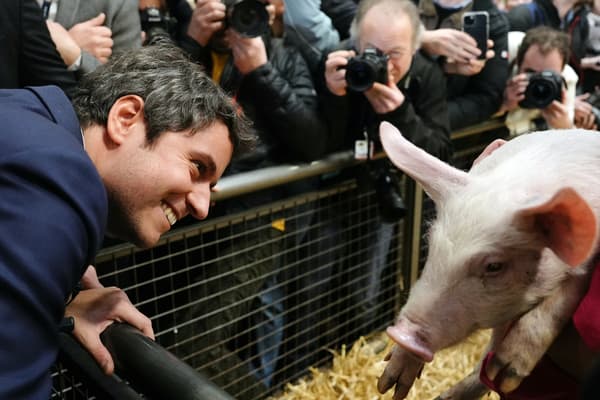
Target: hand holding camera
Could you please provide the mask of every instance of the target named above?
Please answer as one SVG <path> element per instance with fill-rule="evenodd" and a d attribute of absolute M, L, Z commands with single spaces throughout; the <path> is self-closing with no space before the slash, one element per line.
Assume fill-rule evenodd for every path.
<path fill-rule="evenodd" d="M 202 46 L 206 46 L 209 42 L 214 33 L 224 28 L 224 21 L 226 13 L 226 6 L 219 0 L 197 0 L 188 29 L 187 34 Z"/>
<path fill-rule="evenodd" d="M 561 75 L 551 70 L 545 70 L 537 73 L 521 73 L 511 78 L 507 83 L 504 94 L 503 110 L 508 111 L 514 110 L 518 107 L 529 109 L 544 109 L 552 105 L 555 100 L 559 103 L 562 103 L 563 91 L 565 84 Z"/>
<path fill-rule="evenodd" d="M 367 99 L 376 113 L 382 115 L 393 111 L 400 107 L 405 102 L 405 96 L 399 89 L 395 83 L 391 75 L 387 84 L 376 82 L 374 84 L 371 88 L 365 91 L 364 94 Z"/>
<path fill-rule="evenodd" d="M 267 32 L 270 27 L 269 23 L 271 18 L 268 11 L 267 4 L 258 0 L 197 0 L 187 34 L 203 46 L 207 45 L 213 35 L 217 32 L 230 27 L 244 37 L 257 37 Z"/>
<path fill-rule="evenodd" d="M 374 48 L 366 48 L 363 53 L 349 59 L 346 66 L 346 71 L 345 78 L 349 89 L 359 92 L 364 92 L 370 89 L 377 82 L 384 84 L 388 84 L 388 57 L 379 50 Z"/>
<path fill-rule="evenodd" d="M 561 103 L 563 89 L 566 85 L 561 75 L 551 70 L 544 70 L 544 71 L 533 73 L 525 73 L 528 83 L 524 93 L 524 98 L 519 103 L 520 108 L 537 109 L 544 109 L 551 105 L 555 99 Z"/>
<path fill-rule="evenodd" d="M 267 63 L 268 59 L 265 45 L 261 37 L 246 37 L 235 31 L 229 29 L 226 33 L 226 38 L 231 48 L 234 64 L 239 71 L 244 75 L 248 74 L 263 65 Z"/>
<path fill-rule="evenodd" d="M 355 56 L 356 52 L 353 50 L 337 50 L 339 51 L 334 51 L 328 54 L 325 66 L 325 78 L 327 87 L 331 93 L 337 96 L 344 96 L 347 94 L 346 69 L 349 59 Z"/>
<path fill-rule="evenodd" d="M 388 57 L 379 50 L 374 48 L 368 48 L 362 53 L 357 55 L 354 50 L 341 50 L 330 53 L 326 62 L 325 76 L 328 89 L 337 96 L 343 96 L 347 94 L 347 90 L 364 93 L 376 113 L 383 114 L 396 110 L 406 99 L 396 85 L 395 77 L 388 74 Z"/>

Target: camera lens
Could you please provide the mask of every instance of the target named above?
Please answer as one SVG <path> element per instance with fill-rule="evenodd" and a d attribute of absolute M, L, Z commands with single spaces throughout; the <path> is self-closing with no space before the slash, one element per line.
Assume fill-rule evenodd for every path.
<path fill-rule="evenodd" d="M 541 104 L 546 102 L 549 97 L 550 94 L 552 89 L 546 83 L 540 82 L 532 87 L 531 92 L 532 97 L 539 103 Z"/>
<path fill-rule="evenodd" d="M 559 74 L 551 71 L 543 71 L 538 73 L 534 73 L 529 76 L 529 82 L 525 92 L 525 99 L 518 104 L 523 108 L 535 108 L 542 109 L 547 107 L 555 100 L 560 100 L 562 96 L 562 87 L 563 83 L 562 78 Z"/>
<path fill-rule="evenodd" d="M 349 63 L 347 67 L 346 76 L 347 83 L 349 88 L 353 90 L 362 92 L 367 90 L 372 87 L 375 81 L 375 72 L 373 68 L 366 62 L 357 62 L 353 63 Z"/>
<path fill-rule="evenodd" d="M 228 11 L 228 19 L 230 26 L 243 36 L 250 37 L 257 37 L 267 32 L 269 28 L 269 16 L 265 4 L 257 0 L 243 0 L 232 5 Z"/>

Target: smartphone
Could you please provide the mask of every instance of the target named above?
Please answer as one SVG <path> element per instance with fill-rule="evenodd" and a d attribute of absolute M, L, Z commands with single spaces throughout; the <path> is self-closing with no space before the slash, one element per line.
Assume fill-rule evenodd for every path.
<path fill-rule="evenodd" d="M 464 13 L 462 17 L 463 31 L 473 37 L 477 43 L 477 47 L 482 51 L 478 59 L 485 59 L 487 50 L 487 42 L 489 35 L 489 15 L 487 11 L 470 11 Z"/>

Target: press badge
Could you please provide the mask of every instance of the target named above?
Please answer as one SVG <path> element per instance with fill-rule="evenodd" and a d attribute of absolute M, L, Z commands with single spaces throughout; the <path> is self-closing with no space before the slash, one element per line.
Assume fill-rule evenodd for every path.
<path fill-rule="evenodd" d="M 355 159 L 360 160 L 365 160 L 373 157 L 373 142 L 365 139 L 366 140 L 356 140 L 355 143 L 354 153 Z"/>

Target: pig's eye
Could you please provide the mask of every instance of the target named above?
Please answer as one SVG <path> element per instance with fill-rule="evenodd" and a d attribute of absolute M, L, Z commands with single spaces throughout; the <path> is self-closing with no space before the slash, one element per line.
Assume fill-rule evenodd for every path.
<path fill-rule="evenodd" d="M 504 268 L 504 264 L 499 262 L 496 262 L 492 263 L 488 263 L 486 266 L 486 273 L 491 274 L 496 274 L 500 272 Z"/>

